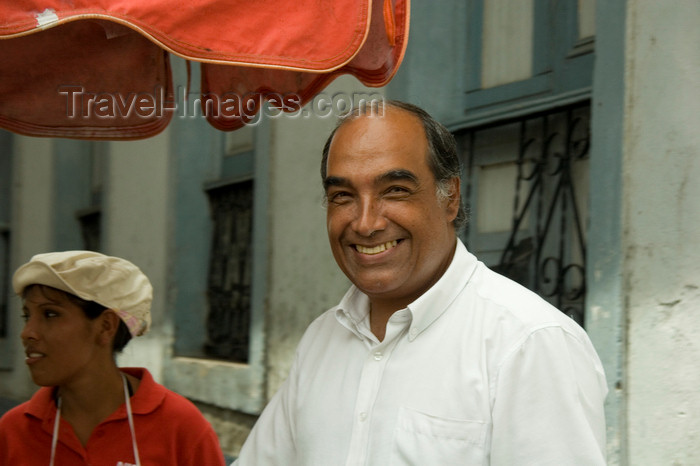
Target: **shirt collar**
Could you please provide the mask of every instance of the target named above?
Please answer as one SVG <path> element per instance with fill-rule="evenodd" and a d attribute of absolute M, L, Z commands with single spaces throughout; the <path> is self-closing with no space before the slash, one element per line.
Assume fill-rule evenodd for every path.
<path fill-rule="evenodd" d="M 148 370 L 144 368 L 119 368 L 123 372 L 132 375 L 140 380 L 139 387 L 131 398 L 132 409 L 135 414 L 146 414 L 156 409 L 162 402 L 165 396 L 165 388 L 157 384 Z M 25 410 L 26 414 L 37 418 L 42 419 L 48 432 L 52 431 L 52 423 L 55 416 L 56 406 L 54 400 L 55 387 L 41 387 L 33 396 L 27 404 Z M 121 418 L 126 418 L 126 411 L 124 406 L 120 406 L 108 419 Z"/>
<path fill-rule="evenodd" d="M 408 306 L 413 318 L 408 334 L 409 342 L 413 340 L 443 314 L 468 283 L 477 266 L 477 258 L 468 252 L 461 240 L 457 239 L 456 249 L 452 260 L 445 272 L 431 288 Z"/>
<path fill-rule="evenodd" d="M 412 318 L 407 338 L 412 341 L 444 312 L 467 284 L 476 268 L 477 262 L 476 257 L 469 253 L 461 240 L 457 239 L 456 249 L 451 262 L 443 275 L 432 287 L 416 300 L 407 306 Z M 335 316 L 338 321 L 361 339 L 373 338 L 369 325 L 369 298 L 353 285 L 352 285 L 335 308 Z"/>
<path fill-rule="evenodd" d="M 370 310 L 369 298 L 356 287 L 352 284 L 350 289 L 346 292 L 340 302 L 335 308 L 335 315 L 337 320 L 345 327 L 361 339 L 369 338 L 372 339 L 371 332 L 369 325 L 369 308 Z"/>
<path fill-rule="evenodd" d="M 139 387 L 131 398 L 131 406 L 134 414 L 147 414 L 153 411 L 161 405 L 165 397 L 167 390 L 163 386 L 156 383 L 150 372 L 144 368 L 134 368 L 129 367 L 125 368 L 120 368 L 121 371 L 140 379 Z M 123 413 L 119 412 L 120 415 L 126 416 L 125 409 Z"/>

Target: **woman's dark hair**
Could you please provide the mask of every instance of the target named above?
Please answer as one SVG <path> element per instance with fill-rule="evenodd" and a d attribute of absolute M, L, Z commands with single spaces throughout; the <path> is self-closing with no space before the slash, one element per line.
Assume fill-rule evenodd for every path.
<path fill-rule="evenodd" d="M 34 284 L 26 287 L 22 293 L 22 298 L 25 299 L 29 292 L 34 288 L 38 289 L 41 294 L 48 299 L 55 300 L 51 295 L 59 295 L 64 297 L 72 303 L 82 309 L 85 315 L 89 320 L 93 320 L 100 316 L 107 308 L 93 301 L 88 301 L 72 294 L 46 285 L 38 284 Z M 119 319 L 119 324 L 114 339 L 112 347 L 113 352 L 117 353 L 121 352 L 132 337 L 130 332 L 123 320 Z"/>

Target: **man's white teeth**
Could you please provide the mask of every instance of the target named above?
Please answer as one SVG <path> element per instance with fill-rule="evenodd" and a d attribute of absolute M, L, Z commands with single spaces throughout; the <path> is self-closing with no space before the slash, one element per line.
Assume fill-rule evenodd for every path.
<path fill-rule="evenodd" d="M 394 240 L 372 247 L 367 247 L 360 245 L 355 245 L 357 251 L 363 254 L 374 255 L 385 251 L 388 249 L 395 247 L 398 243 L 396 240 Z"/>
<path fill-rule="evenodd" d="M 37 358 L 42 357 L 45 355 L 41 353 L 29 353 L 27 356 L 30 358 Z"/>

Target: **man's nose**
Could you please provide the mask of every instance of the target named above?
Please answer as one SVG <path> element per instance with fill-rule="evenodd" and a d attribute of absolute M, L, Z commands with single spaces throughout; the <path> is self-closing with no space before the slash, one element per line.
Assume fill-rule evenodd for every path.
<path fill-rule="evenodd" d="M 354 223 L 353 228 L 359 235 L 367 237 L 378 231 L 385 230 L 387 222 L 385 217 L 382 202 L 372 198 L 361 199 L 358 205 L 358 209 Z"/>

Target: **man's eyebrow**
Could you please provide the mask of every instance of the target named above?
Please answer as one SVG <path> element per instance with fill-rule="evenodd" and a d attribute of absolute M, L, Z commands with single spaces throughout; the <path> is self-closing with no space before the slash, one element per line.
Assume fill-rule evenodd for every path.
<path fill-rule="evenodd" d="M 379 175 L 375 179 L 375 184 L 380 184 L 393 181 L 409 181 L 415 184 L 418 184 L 418 177 L 411 171 L 404 169 L 393 169 Z M 323 186 L 326 191 L 331 187 L 346 187 L 351 185 L 350 181 L 347 178 L 335 176 L 328 176 L 323 181 Z"/>
<path fill-rule="evenodd" d="M 418 184 L 418 177 L 412 172 L 408 170 L 404 169 L 395 169 L 384 173 L 376 177 L 375 182 L 379 184 L 379 183 L 391 181 L 409 181 L 415 184 Z"/>
<path fill-rule="evenodd" d="M 334 176 L 327 176 L 323 181 L 323 186 L 326 191 L 332 186 L 348 186 L 350 185 L 349 181 L 345 178 Z"/>

